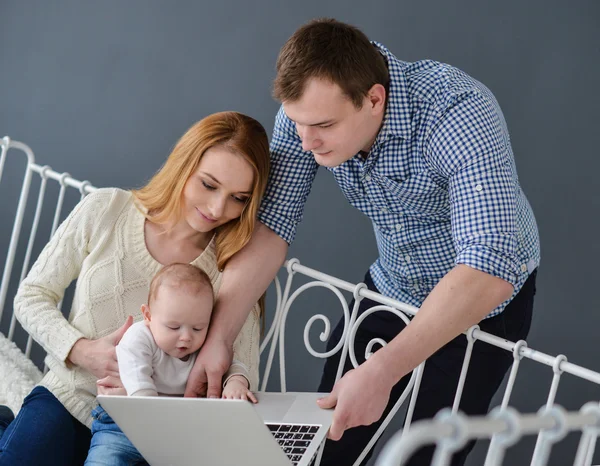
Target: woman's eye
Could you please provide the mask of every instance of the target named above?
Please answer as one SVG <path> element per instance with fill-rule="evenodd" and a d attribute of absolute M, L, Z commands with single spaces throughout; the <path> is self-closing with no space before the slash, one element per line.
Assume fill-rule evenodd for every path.
<path fill-rule="evenodd" d="M 248 200 L 248 198 L 242 198 L 235 196 L 233 196 L 234 200 L 240 203 L 245 204 Z"/>
<path fill-rule="evenodd" d="M 204 181 L 202 181 L 203 186 L 207 189 L 212 191 L 216 189 L 215 187 L 208 184 Z"/>

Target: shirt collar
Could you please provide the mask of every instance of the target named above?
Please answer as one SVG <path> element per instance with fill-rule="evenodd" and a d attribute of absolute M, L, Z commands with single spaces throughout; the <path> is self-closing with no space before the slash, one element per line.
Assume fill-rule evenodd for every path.
<path fill-rule="evenodd" d="M 373 41 L 372 43 L 387 61 L 390 81 L 388 90 L 386 111 L 382 127 L 376 139 L 375 143 L 381 143 L 388 139 L 389 136 L 394 136 L 406 139 L 410 137 L 412 124 L 406 77 L 404 71 L 405 64 L 399 60 L 384 46 L 377 42 Z"/>

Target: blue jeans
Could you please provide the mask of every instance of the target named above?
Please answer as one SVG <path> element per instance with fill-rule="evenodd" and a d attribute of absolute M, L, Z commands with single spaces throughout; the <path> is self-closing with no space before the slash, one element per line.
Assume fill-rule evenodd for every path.
<path fill-rule="evenodd" d="M 14 420 L 14 415 L 11 409 L 4 405 L 0 405 L 0 439 L 4 432 L 10 423 Z"/>
<path fill-rule="evenodd" d="M 10 423 L 0 440 L 0 466 L 26 465 L 31 466 L 41 465 L 46 466 L 80 466 L 85 459 L 89 448 L 91 436 L 90 430 L 71 415 L 61 403 L 44 387 L 35 387 L 30 394 L 26 397 L 20 410 L 14 421 Z"/>
<path fill-rule="evenodd" d="M 142 456 L 129 440 L 110 416 L 100 405 L 92 411 L 93 422 L 92 425 L 92 438 L 90 447 L 85 466 L 149 466 Z"/>

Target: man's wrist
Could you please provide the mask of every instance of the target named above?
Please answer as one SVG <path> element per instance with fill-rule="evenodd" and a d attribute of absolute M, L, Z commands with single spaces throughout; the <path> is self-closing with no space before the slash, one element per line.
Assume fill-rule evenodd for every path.
<path fill-rule="evenodd" d="M 364 363 L 373 374 L 374 380 L 378 380 L 384 384 L 389 385 L 390 389 L 399 382 L 399 381 L 405 374 L 396 373 L 398 369 L 394 365 L 388 362 L 383 348 L 380 350 L 371 355 L 368 360 Z"/>

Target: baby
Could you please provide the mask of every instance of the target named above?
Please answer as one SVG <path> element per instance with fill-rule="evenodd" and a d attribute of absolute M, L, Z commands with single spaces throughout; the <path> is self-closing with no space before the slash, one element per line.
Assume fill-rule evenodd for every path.
<path fill-rule="evenodd" d="M 121 380 L 128 395 L 143 396 L 172 395 L 183 395 L 189 374 L 193 366 L 198 352 L 205 340 L 208 330 L 214 302 L 213 290 L 209 277 L 198 268 L 187 264 L 172 264 L 161 269 L 151 282 L 148 303 L 142 306 L 144 321 L 133 324 L 127 331 L 116 349 Z M 224 383 L 223 398 L 249 399 L 256 403 L 254 395 L 249 390 L 248 380 L 242 375 L 230 374 Z"/>
<path fill-rule="evenodd" d="M 197 353 L 205 341 L 212 313 L 214 298 L 212 285 L 207 274 L 193 265 L 176 263 L 162 268 L 154 277 L 150 285 L 148 303 L 141 306 L 144 320 L 133 324 L 126 332 L 116 348 L 120 377 L 128 396 L 157 396 L 162 395 L 175 396 L 184 394 L 187 380 L 196 358 Z M 98 406 L 93 412 L 92 439 L 86 465 L 106 464 L 123 465 L 144 461 L 141 455 L 102 407 Z M 223 397 L 230 399 L 245 399 L 256 403 L 257 399 L 249 389 L 249 382 L 244 375 L 230 372 L 224 382 Z"/>

